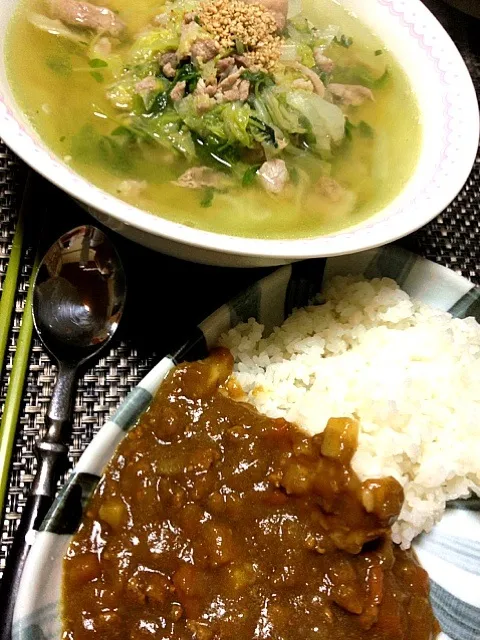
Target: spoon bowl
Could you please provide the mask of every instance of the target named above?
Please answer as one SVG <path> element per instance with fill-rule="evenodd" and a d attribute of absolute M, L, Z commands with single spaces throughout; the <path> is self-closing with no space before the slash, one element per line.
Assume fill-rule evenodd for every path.
<path fill-rule="evenodd" d="M 100 349 L 115 334 L 123 309 L 126 288 L 124 273 L 118 254 L 104 233 L 97 228 L 87 225 L 75 229 L 62 236 L 50 249 L 42 261 L 36 277 L 33 301 L 33 317 L 36 330 L 45 346 L 56 359 L 80 364 Z"/>

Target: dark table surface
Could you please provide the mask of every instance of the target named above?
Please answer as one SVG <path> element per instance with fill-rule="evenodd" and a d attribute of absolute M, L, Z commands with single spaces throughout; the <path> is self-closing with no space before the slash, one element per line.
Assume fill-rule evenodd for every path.
<path fill-rule="evenodd" d="M 223 269 L 188 263 L 154 253 L 112 233 L 126 266 L 129 285 L 128 305 L 119 333 L 110 349 L 83 374 L 79 382 L 69 463 L 74 464 L 94 434 L 131 389 L 163 354 L 180 341 L 188 330 L 226 300 L 251 282 L 268 273 L 270 269 Z M 404 246 L 430 259 L 453 269 L 479 285 L 480 277 L 480 155 L 477 159 L 467 183 L 453 203 L 431 223 L 399 242 Z M 10 481 L 2 529 L 0 549 L 0 574 L 4 563 L 32 480 L 35 467 L 33 444 L 43 430 L 45 413 L 50 397 L 55 372 L 48 356 L 38 341 L 34 339 L 10 474 Z M 3 282 L 27 173 L 26 167 L 0 142 L 0 288 Z M 34 183 L 38 192 L 36 218 L 29 221 L 31 238 L 41 232 L 43 246 L 48 247 L 63 231 L 93 220 L 57 189 L 38 179 Z M 430 8 L 453 38 L 466 62 L 479 94 L 480 90 L 480 22 L 437 0 L 425 0 L 425 4 Z M 3 408 L 33 257 L 28 237 L 17 294 L 6 365 L 0 379 L 0 404 Z"/>

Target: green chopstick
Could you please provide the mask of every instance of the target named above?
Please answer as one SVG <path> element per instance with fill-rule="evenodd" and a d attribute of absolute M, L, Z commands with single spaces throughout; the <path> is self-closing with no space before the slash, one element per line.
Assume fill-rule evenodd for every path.
<path fill-rule="evenodd" d="M 3 285 L 3 290 L 0 299 L 0 375 L 3 370 L 6 350 L 12 315 L 14 307 L 17 289 L 17 284 L 21 261 L 24 235 L 24 220 L 26 207 L 22 206 L 20 210 L 8 263 L 7 269 Z"/>
<path fill-rule="evenodd" d="M 41 256 L 37 252 L 29 282 L 28 291 L 23 312 L 22 321 L 17 341 L 15 354 L 9 380 L 4 409 L 0 425 L 0 514 L 3 513 L 6 491 L 9 478 L 10 465 L 17 427 L 25 380 L 29 359 L 33 328 L 32 302 L 33 298 L 33 287 Z"/>
<path fill-rule="evenodd" d="M 16 345 L 15 354 L 9 379 L 4 409 L 0 424 L 0 517 L 3 512 L 10 468 L 10 464 L 23 392 L 25 376 L 28 364 L 33 326 L 32 305 L 33 285 L 39 262 L 39 254 L 35 259 L 23 312 L 21 325 Z M 34 191 L 38 191 L 39 186 L 38 179 L 32 171 L 27 176 L 23 197 L 20 209 L 0 301 L 0 375 L 3 371 L 5 355 L 7 347 L 9 331 L 16 298 L 18 278 L 22 260 L 24 240 L 26 229 L 26 216 L 28 211 L 32 215 L 33 209 L 32 204 Z"/>

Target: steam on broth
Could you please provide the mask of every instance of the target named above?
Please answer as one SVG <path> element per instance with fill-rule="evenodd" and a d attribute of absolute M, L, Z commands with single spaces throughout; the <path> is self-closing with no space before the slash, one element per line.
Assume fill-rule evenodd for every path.
<path fill-rule="evenodd" d="M 9 79 L 17 100 L 43 140 L 74 169 L 100 187 L 141 208 L 177 222 L 220 233 L 261 238 L 291 238 L 327 234 L 356 224 L 392 201 L 413 172 L 422 134 L 416 102 L 404 73 L 382 42 L 333 0 L 305 0 L 299 12 L 282 0 L 260 0 L 246 4 L 238 0 L 181 0 L 163 3 L 156 0 L 110 0 L 100 3 L 111 11 L 77 0 L 23 0 L 12 22 L 7 43 Z"/>

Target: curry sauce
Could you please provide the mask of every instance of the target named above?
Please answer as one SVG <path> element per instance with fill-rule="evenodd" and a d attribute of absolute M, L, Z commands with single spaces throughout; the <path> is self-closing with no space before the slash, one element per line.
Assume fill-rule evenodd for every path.
<path fill-rule="evenodd" d="M 403 494 L 400 485 L 391 478 L 361 482 L 349 466 L 356 448 L 357 424 L 348 418 L 331 419 L 323 434 L 311 437 L 283 419 L 271 419 L 260 414 L 249 405 L 234 400 L 229 393 L 232 358 L 227 350 L 218 350 L 204 361 L 181 365 L 170 373 L 148 410 L 118 448 L 66 553 L 64 570 L 64 639 L 139 640 L 143 638 L 190 640 L 238 639 L 317 640 L 431 640 L 439 631 L 429 603 L 428 576 L 411 553 L 396 548 L 390 540 L 390 526 L 402 506 Z"/>

